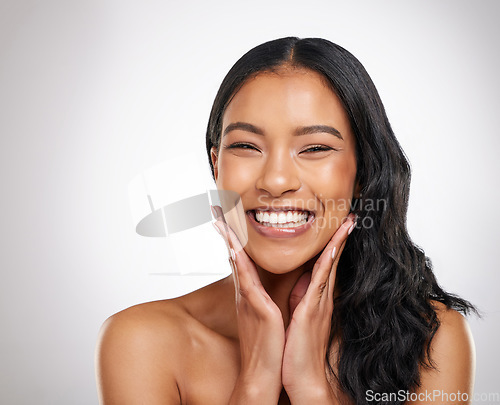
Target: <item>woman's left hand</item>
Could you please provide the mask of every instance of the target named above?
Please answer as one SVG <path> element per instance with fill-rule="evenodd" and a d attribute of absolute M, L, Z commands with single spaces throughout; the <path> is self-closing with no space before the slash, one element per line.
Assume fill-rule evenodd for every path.
<path fill-rule="evenodd" d="M 329 372 L 326 361 L 333 309 L 333 296 L 337 266 L 347 238 L 355 225 L 355 214 L 350 214 L 347 219 L 338 229 L 314 265 L 312 272 L 307 272 L 300 277 L 290 295 L 290 323 L 286 331 L 286 340 L 282 368 L 282 382 L 292 404 L 329 403 L 337 403 L 330 386 L 327 376 Z"/>

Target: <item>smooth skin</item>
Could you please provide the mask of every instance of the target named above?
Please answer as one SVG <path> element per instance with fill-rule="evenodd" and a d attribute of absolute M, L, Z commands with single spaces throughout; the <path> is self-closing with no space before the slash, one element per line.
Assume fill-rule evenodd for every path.
<path fill-rule="evenodd" d="M 329 404 L 350 403 L 329 374 L 326 364 L 337 264 L 355 220 L 349 213 L 348 203 L 357 193 L 355 139 L 340 101 L 319 75 L 311 71 L 283 67 L 278 73 L 262 73 L 247 81 L 231 101 L 223 117 L 223 135 L 219 149 L 211 151 L 217 187 L 239 192 L 245 211 L 265 206 L 295 207 L 315 211 L 315 222 L 306 232 L 293 238 L 273 238 L 260 234 L 247 220 L 248 242 L 243 247 L 216 207 L 216 228 L 227 243 L 229 260 L 233 271 L 230 276 L 182 297 L 135 306 L 112 316 L 103 324 L 97 349 L 97 374 L 100 402 L 105 405 L 168 404 Z M 421 369 L 421 386 L 416 393 L 439 390 L 472 394 L 474 370 L 474 347 L 467 323 L 461 315 L 435 303 L 441 325 L 430 347 L 436 370 Z M 335 341 L 328 355 L 334 365 L 339 342 Z M 446 401 L 426 402 L 422 394 L 416 404 L 451 403 Z"/>

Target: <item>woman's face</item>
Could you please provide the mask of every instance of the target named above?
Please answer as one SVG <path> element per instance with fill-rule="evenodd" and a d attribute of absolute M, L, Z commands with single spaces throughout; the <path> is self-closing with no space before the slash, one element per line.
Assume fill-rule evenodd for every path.
<path fill-rule="evenodd" d="M 355 140 L 346 114 L 340 101 L 318 73 L 305 69 L 283 70 L 278 73 L 261 73 L 247 81 L 230 102 L 223 117 L 222 131 L 219 151 L 212 149 L 212 159 L 217 188 L 227 190 L 233 190 L 239 194 L 244 208 L 248 240 L 244 249 L 257 265 L 275 274 L 282 274 L 297 268 L 315 256 L 323 249 L 349 212 L 350 202 L 355 191 L 356 165 Z"/>

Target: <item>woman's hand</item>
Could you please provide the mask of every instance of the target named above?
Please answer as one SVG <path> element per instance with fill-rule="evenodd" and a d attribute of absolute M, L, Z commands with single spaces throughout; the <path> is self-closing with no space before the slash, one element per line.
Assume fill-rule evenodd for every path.
<path fill-rule="evenodd" d="M 262 285 L 254 263 L 248 256 L 234 233 L 224 220 L 221 207 L 214 207 L 214 215 L 218 218 L 214 225 L 225 240 L 229 251 L 229 259 L 232 269 L 235 286 L 235 298 L 241 358 L 241 366 L 236 385 L 231 397 L 230 404 L 251 404 L 255 402 L 260 405 L 277 403 L 282 389 L 281 372 L 285 339 L 285 333 L 282 315 L 280 310 L 267 293 Z"/>
<path fill-rule="evenodd" d="M 282 382 L 292 404 L 329 403 L 337 403 L 329 384 L 327 376 L 329 372 L 326 361 L 333 308 L 333 296 L 337 266 L 347 238 L 355 225 L 355 214 L 350 214 L 347 219 L 336 232 L 314 265 L 312 272 L 307 272 L 300 277 L 290 295 L 290 323 L 286 331 L 286 339 L 282 369 Z"/>

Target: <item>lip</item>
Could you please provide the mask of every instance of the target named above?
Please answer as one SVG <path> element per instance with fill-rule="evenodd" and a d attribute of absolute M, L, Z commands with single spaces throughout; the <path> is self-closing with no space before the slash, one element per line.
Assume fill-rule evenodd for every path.
<path fill-rule="evenodd" d="M 260 234 L 267 237 L 278 238 L 289 238 L 299 236 L 306 232 L 310 229 L 316 218 L 313 212 L 309 211 L 310 214 L 306 223 L 300 226 L 293 228 L 283 228 L 271 227 L 265 226 L 260 223 L 256 221 L 253 211 L 260 211 L 258 210 L 267 211 L 282 211 L 291 210 L 304 211 L 304 210 L 291 207 L 275 207 L 271 208 L 265 207 L 267 208 L 256 208 L 252 210 L 247 211 L 246 214 L 252 227 Z"/>
<path fill-rule="evenodd" d="M 257 207 L 250 210 L 253 211 L 304 211 L 315 214 L 314 213 L 314 211 L 308 210 L 306 210 L 302 208 L 291 206 L 279 206 L 271 205 L 269 206 L 265 206 Z"/>

